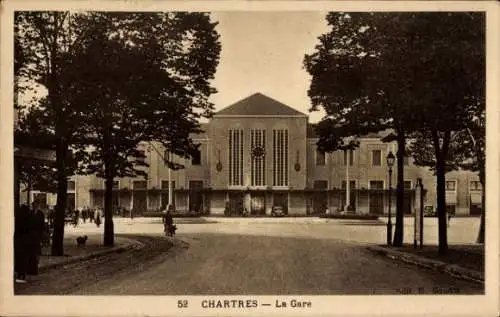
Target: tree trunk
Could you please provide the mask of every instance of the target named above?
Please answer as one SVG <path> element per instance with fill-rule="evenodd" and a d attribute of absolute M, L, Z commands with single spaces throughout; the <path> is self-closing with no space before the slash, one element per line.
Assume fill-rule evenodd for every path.
<path fill-rule="evenodd" d="M 28 207 L 32 208 L 31 207 L 31 195 L 32 187 L 31 182 L 28 182 L 27 189 L 27 203 Z"/>
<path fill-rule="evenodd" d="M 481 210 L 480 225 L 478 235 L 476 242 L 482 244 L 484 244 L 485 238 L 485 178 L 484 167 L 480 168 L 479 177 L 480 175 L 480 180 L 482 187 L 482 191 L 481 195 L 482 197 L 481 206 Z"/>
<path fill-rule="evenodd" d="M 441 155 L 439 155 L 436 161 L 436 171 L 437 183 L 436 187 L 437 197 L 437 205 L 438 225 L 439 247 L 439 254 L 442 255 L 446 253 L 448 249 L 447 238 L 447 221 L 446 208 L 445 185 L 445 162 Z"/>
<path fill-rule="evenodd" d="M 114 246 L 114 231 L 112 207 L 113 192 L 113 182 L 114 176 L 112 172 L 112 164 L 110 160 L 106 160 L 105 165 L 105 193 L 104 216 L 105 220 L 104 225 L 104 246 Z"/>
<path fill-rule="evenodd" d="M 404 132 L 398 130 L 397 139 L 397 143 L 398 149 L 396 154 L 397 160 L 397 170 L 396 209 L 396 217 L 395 230 L 393 242 L 393 246 L 402 246 L 404 238 L 404 161 L 406 142 Z"/>
<path fill-rule="evenodd" d="M 20 179 L 21 171 L 20 173 L 21 167 L 21 163 L 18 159 L 14 157 L 14 206 L 15 214 L 17 214 L 17 210 L 19 209 L 20 205 L 20 201 L 21 183 Z"/>
<path fill-rule="evenodd" d="M 56 154 L 57 180 L 58 184 L 57 189 L 57 201 L 55 210 L 53 235 L 52 240 L 51 255 L 56 256 L 63 256 L 64 254 L 63 246 L 64 232 L 64 222 L 67 203 L 67 186 L 66 163 L 66 159 L 68 151 L 68 145 L 63 138 L 58 138 L 56 146 Z"/>

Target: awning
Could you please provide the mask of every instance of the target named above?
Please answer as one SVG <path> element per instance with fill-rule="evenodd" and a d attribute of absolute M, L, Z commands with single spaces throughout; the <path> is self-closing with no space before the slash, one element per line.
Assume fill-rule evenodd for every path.
<path fill-rule="evenodd" d="M 456 205 L 457 203 L 457 196 L 455 192 L 454 191 L 452 192 L 450 191 L 449 193 L 447 190 L 446 195 L 446 205 Z"/>
<path fill-rule="evenodd" d="M 482 200 L 481 193 L 482 192 L 478 192 L 476 193 L 471 193 L 470 196 L 470 201 L 472 205 L 480 205 Z"/>
<path fill-rule="evenodd" d="M 56 162 L 56 154 L 55 150 L 40 148 L 31 147 L 23 146 L 15 146 L 14 153 L 15 157 L 32 160 L 44 162 Z"/>

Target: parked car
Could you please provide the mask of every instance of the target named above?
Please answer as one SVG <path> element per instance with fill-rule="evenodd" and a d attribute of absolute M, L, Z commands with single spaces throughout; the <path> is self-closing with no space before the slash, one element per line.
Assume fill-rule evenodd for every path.
<path fill-rule="evenodd" d="M 436 217 L 437 215 L 436 209 L 435 211 L 433 207 L 434 206 L 425 206 L 424 209 L 424 217 Z"/>
<path fill-rule="evenodd" d="M 285 215 L 284 211 L 282 206 L 273 206 L 271 211 L 271 215 L 277 217 L 281 217 Z"/>

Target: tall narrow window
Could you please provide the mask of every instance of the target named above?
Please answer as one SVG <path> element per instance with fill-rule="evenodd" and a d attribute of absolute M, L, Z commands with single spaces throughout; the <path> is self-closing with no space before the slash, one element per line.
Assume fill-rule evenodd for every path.
<path fill-rule="evenodd" d="M 239 130 L 231 129 L 229 132 L 229 185 L 236 186 L 243 186 L 243 130 Z"/>
<path fill-rule="evenodd" d="M 446 181 L 445 183 L 445 187 L 446 191 L 455 191 L 456 189 L 456 181 L 454 180 L 449 180 L 451 181 Z"/>
<path fill-rule="evenodd" d="M 75 191 L 75 181 L 68 181 L 67 184 L 67 191 Z"/>
<path fill-rule="evenodd" d="M 480 181 L 471 181 L 470 184 L 470 190 L 473 191 L 481 191 L 482 187 Z"/>
<path fill-rule="evenodd" d="M 273 130 L 273 186 L 288 186 L 288 130 Z"/>
<path fill-rule="evenodd" d="M 325 165 L 326 160 L 325 153 L 326 152 L 322 152 L 318 150 L 316 152 L 316 165 Z"/>
<path fill-rule="evenodd" d="M 381 166 L 381 150 L 373 150 L 372 153 L 372 165 L 375 166 Z"/>
<path fill-rule="evenodd" d="M 194 150 L 192 154 L 192 161 L 191 159 L 192 165 L 201 165 L 201 151 L 198 147 L 198 149 Z"/>
<path fill-rule="evenodd" d="M 146 154 L 145 150 L 139 150 L 139 156 L 136 158 L 137 162 L 145 163 L 146 158 Z"/>
<path fill-rule="evenodd" d="M 265 145 L 266 141 L 265 134 L 265 130 L 251 130 L 251 185 L 254 186 L 265 186 Z"/>
<path fill-rule="evenodd" d="M 349 154 L 349 165 L 351 166 L 353 165 L 354 155 L 354 151 L 352 150 L 345 150 L 344 153 L 344 163 L 345 167 L 347 165 L 348 157 L 348 152 Z"/>

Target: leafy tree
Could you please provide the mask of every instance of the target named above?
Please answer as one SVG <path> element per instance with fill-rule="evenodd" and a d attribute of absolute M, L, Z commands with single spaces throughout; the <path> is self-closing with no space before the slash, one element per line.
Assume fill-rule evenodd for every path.
<path fill-rule="evenodd" d="M 461 131 L 468 129 L 471 123 L 484 108 L 485 90 L 485 15 L 481 13 L 472 13 L 457 12 L 435 15 L 426 15 L 418 35 L 421 40 L 416 42 L 415 47 L 418 54 L 419 67 L 415 70 L 419 75 L 419 80 L 415 82 L 412 88 L 416 97 L 415 103 L 420 117 L 418 121 L 421 126 L 419 130 L 430 137 L 435 159 L 435 169 L 437 181 L 437 196 L 439 243 L 439 254 L 445 254 L 448 248 L 446 229 L 445 175 L 450 153 L 452 137 Z"/>
<path fill-rule="evenodd" d="M 219 57 L 220 47 L 214 23 L 210 22 L 209 16 L 203 13 L 103 13 L 95 12 L 79 16 L 79 25 L 85 25 L 77 53 L 70 57 L 71 68 L 63 77 L 74 101 L 82 107 L 86 119 L 79 123 L 86 132 L 78 142 L 77 155 L 81 159 L 80 172 L 94 174 L 105 179 L 105 204 L 104 245 L 114 245 L 114 230 L 112 218 L 112 184 L 115 177 L 138 176 L 147 177 L 144 167 L 146 167 L 145 156 L 139 147 L 143 142 L 160 141 L 170 152 L 186 157 L 197 147 L 189 137 L 190 133 L 199 131 L 198 117 L 211 115 L 212 106 L 208 101 L 209 95 L 215 91 L 207 82 L 213 77 Z M 171 168 L 180 168 L 178 164 L 168 161 Z"/>
<path fill-rule="evenodd" d="M 482 209 L 479 232 L 477 239 L 477 243 L 484 243 L 485 231 L 485 214 L 486 210 L 485 199 L 486 185 L 485 174 L 485 165 L 486 157 L 485 153 L 486 149 L 486 131 L 485 108 L 479 107 L 477 108 L 483 110 L 474 115 L 470 124 L 466 129 L 468 137 L 464 137 L 464 142 L 460 142 L 465 148 L 465 154 L 468 150 L 470 154 L 466 156 L 473 158 L 470 160 L 464 160 L 461 164 L 461 168 L 478 172 L 480 181 L 482 186 Z M 467 147 L 466 144 L 473 145 Z"/>
<path fill-rule="evenodd" d="M 484 243 L 484 225 L 485 203 L 485 112 L 484 101 L 480 101 L 472 116 L 472 119 L 462 131 L 454 132 L 450 135 L 450 143 L 447 157 L 445 161 L 445 173 L 456 170 L 468 170 L 478 173 L 480 182 L 482 186 L 482 211 L 479 231 L 477 239 L 477 243 Z M 436 162 L 431 135 L 428 131 L 427 133 L 418 133 L 408 149 L 414 159 L 414 164 L 422 166 L 429 167 L 432 171 L 436 172 Z"/>
<path fill-rule="evenodd" d="M 351 135 L 360 135 L 392 128 L 395 134 L 382 140 L 387 141 L 396 140 L 398 145 L 397 158 L 397 209 L 394 245 L 399 246 L 403 241 L 403 213 L 402 204 L 404 197 L 403 175 L 404 171 L 403 160 L 408 136 L 417 131 L 430 134 L 436 159 L 440 253 L 447 251 L 444 176 L 445 159 L 448 153 L 451 132 L 463 130 L 470 117 L 477 99 L 484 95 L 484 15 L 479 13 L 329 13 L 326 18 L 332 32 L 321 36 L 315 53 L 306 56 L 304 63 L 308 72 L 312 75 L 312 82 L 308 93 L 311 98 L 313 110 L 322 105 L 327 115 L 320 124 L 320 144 L 329 150 L 335 150 L 339 138 Z"/>
<path fill-rule="evenodd" d="M 55 181 L 55 175 L 54 168 L 50 164 L 38 162 L 30 162 L 30 164 L 21 164 L 20 167 L 19 181 L 24 184 L 28 195 L 28 206 L 30 203 L 30 193 L 33 188 L 36 188 L 44 191 L 55 192 L 58 184 Z M 42 118 L 44 114 L 40 109 L 31 109 L 31 110 L 20 115 L 18 123 L 15 132 L 15 140 L 19 143 L 30 143 L 37 146 L 41 145 L 40 139 L 51 140 L 52 135 L 43 122 Z M 52 144 L 45 144 L 44 147 L 52 148 Z"/>
<path fill-rule="evenodd" d="M 415 130 L 414 115 L 411 100 L 411 83 L 415 76 L 411 69 L 415 64 L 403 57 L 408 55 L 413 49 L 408 43 L 416 16 L 412 13 L 340 13 L 336 12 L 327 14 L 326 20 L 331 28 L 330 32 L 319 37 L 320 44 L 316 45 L 316 52 L 305 57 L 304 66 L 313 78 L 308 93 L 312 102 L 312 111 L 322 106 L 327 114 L 318 125 L 319 141 L 317 146 L 326 151 L 335 151 L 345 146 L 343 139 L 348 136 L 360 136 L 389 129 L 394 132 L 382 140 L 386 142 L 397 141 L 398 146 L 397 157 L 396 226 L 393 245 L 401 246 L 403 242 L 404 167 L 406 137 Z"/>
<path fill-rule="evenodd" d="M 78 27 L 72 19 L 72 15 L 66 11 L 17 11 L 15 15 L 15 59 L 20 76 L 16 79 L 16 83 L 25 78 L 46 88 L 47 92 L 46 103 L 42 106 L 44 113 L 45 125 L 52 130 L 54 139 L 56 155 L 57 205 L 56 205 L 51 255 L 63 255 L 64 220 L 66 207 L 66 201 L 69 154 L 70 145 L 74 142 L 73 137 L 78 134 L 77 130 L 81 112 L 73 105 L 68 103 L 66 91 L 62 88 L 60 75 L 68 65 L 64 63 L 67 56 L 73 52 L 73 46 L 75 38 L 73 30 Z"/>

